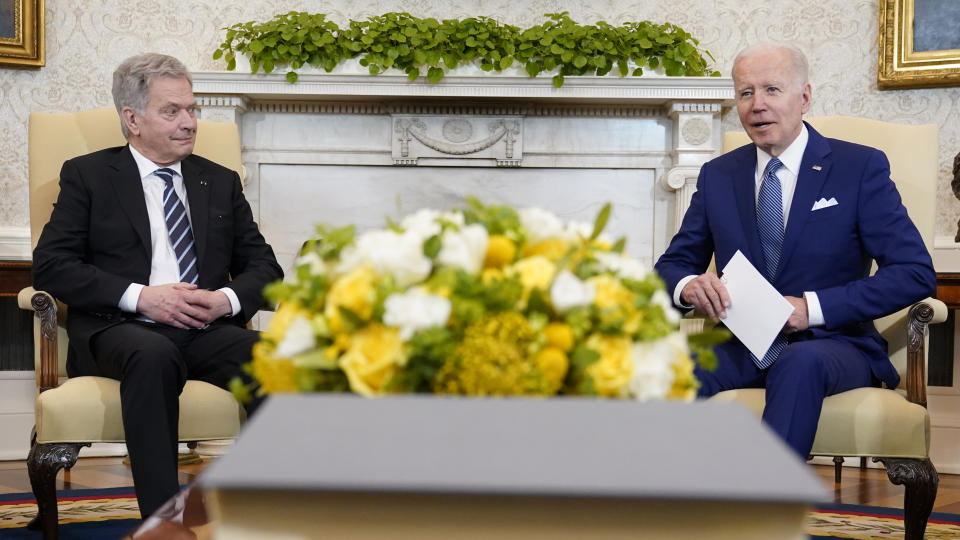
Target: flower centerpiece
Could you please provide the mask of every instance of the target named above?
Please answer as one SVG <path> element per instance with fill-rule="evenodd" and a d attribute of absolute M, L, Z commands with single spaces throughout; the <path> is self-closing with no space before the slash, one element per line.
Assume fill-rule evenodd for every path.
<path fill-rule="evenodd" d="M 638 399 L 694 399 L 697 387 L 693 361 L 712 362 L 710 346 L 726 338 L 721 330 L 686 336 L 679 331 L 680 318 L 658 275 L 624 252 L 626 238 L 614 242 L 602 233 L 612 211 L 608 203 L 593 223 L 563 222 L 554 214 L 539 208 L 516 209 L 502 205 L 486 205 L 470 197 L 463 208 L 447 211 L 425 209 L 358 236 L 353 227 L 317 226 L 318 235 L 305 243 L 288 279 L 268 286 L 266 296 L 279 305 L 246 367 L 255 382 L 249 386 L 234 380 L 233 390 L 243 401 L 253 393 L 350 391 L 367 396 L 416 392 L 485 396 L 566 394 Z"/>

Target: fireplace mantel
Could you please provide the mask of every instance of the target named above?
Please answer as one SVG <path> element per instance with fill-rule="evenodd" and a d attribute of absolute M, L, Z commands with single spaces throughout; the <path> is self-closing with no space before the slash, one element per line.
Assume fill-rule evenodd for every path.
<path fill-rule="evenodd" d="M 721 114 L 734 103 L 733 81 L 723 77 L 607 76 L 567 77 L 562 88 L 553 88 L 550 77 L 502 76 L 447 76 L 437 85 L 399 75 L 301 73 L 296 84 L 287 83 L 283 73 L 195 72 L 192 83 L 205 120 L 236 121 L 241 129 L 248 198 L 269 241 L 288 259 L 311 230 L 310 220 L 358 222 L 362 228 L 394 210 L 395 200 L 403 200 L 407 211 L 421 205 L 455 204 L 455 198 L 471 192 L 511 202 L 551 205 L 579 220 L 595 210 L 597 196 L 616 202 L 614 227 L 638 240 L 635 254 L 651 264 L 672 236 L 689 204 L 701 165 L 721 152 Z M 377 200 L 374 204 L 357 205 L 355 191 Z M 450 187 L 463 180 L 470 186 Z M 463 168 L 454 175 L 449 167 Z"/>
<path fill-rule="evenodd" d="M 519 100 L 533 102 L 609 104 L 625 104 L 651 106 L 680 102 L 714 103 L 728 106 L 733 100 L 732 79 L 723 77 L 639 77 L 595 76 L 567 77 L 562 88 L 554 88 L 549 77 L 495 76 L 448 76 L 435 85 L 421 79 L 411 83 L 405 75 L 376 75 L 301 74 L 296 84 L 287 83 L 283 74 L 250 74 L 231 72 L 195 72 L 193 76 L 195 94 L 204 97 L 227 96 L 238 97 L 249 102 L 297 101 L 304 102 L 454 98 L 461 100 Z"/>

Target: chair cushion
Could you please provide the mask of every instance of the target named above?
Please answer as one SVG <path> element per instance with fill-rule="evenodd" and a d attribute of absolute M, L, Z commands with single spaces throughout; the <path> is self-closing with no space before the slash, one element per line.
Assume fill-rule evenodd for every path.
<path fill-rule="evenodd" d="M 119 381 L 102 377 L 84 376 L 69 379 L 56 388 L 45 391 L 37 396 L 35 405 L 36 417 L 37 441 L 41 443 L 66 442 L 123 442 L 125 438 L 121 417 Z M 180 396 L 179 441 L 192 441 L 231 438 L 238 433 L 245 416 L 244 410 L 230 392 L 205 382 L 192 380 L 187 382 Z"/>
<path fill-rule="evenodd" d="M 824 402 L 811 455 L 928 458 L 930 442 L 930 421 L 926 408 L 908 401 L 899 392 L 878 388 L 860 388 L 827 397 Z M 728 402 L 733 401 L 742 403 L 760 418 L 764 407 L 765 395 L 764 389 L 740 389 L 718 393 L 712 400 Z"/>

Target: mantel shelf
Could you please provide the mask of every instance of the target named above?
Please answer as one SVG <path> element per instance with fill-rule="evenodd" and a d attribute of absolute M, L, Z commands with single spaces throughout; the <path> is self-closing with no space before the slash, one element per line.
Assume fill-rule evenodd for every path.
<path fill-rule="evenodd" d="M 627 104 L 650 106 L 664 105 L 675 102 L 700 102 L 727 106 L 732 105 L 734 94 L 730 77 L 644 77 L 590 76 L 568 77 L 561 88 L 554 88 L 547 77 L 532 78 L 511 76 L 447 76 L 439 84 L 430 84 L 421 79 L 411 83 L 405 75 L 301 74 L 297 83 L 289 84 L 282 73 L 256 74 L 229 72 L 194 72 L 193 76 L 194 92 L 201 96 L 238 96 L 254 102 L 279 101 L 365 101 L 439 99 L 550 102 L 560 103 Z"/>

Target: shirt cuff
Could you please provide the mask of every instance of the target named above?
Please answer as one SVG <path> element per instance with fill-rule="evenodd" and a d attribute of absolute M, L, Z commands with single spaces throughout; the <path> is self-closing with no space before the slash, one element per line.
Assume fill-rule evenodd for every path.
<path fill-rule="evenodd" d="M 804 292 L 804 297 L 806 301 L 808 313 L 808 326 L 823 326 L 825 322 L 821 306 L 817 294 L 814 292 Z"/>
<path fill-rule="evenodd" d="M 137 306 L 140 295 L 144 287 L 144 284 L 131 283 L 126 290 L 119 301 L 118 306 L 123 312 L 137 313 Z"/>
<path fill-rule="evenodd" d="M 694 275 L 690 275 L 685 277 L 680 280 L 675 288 L 673 296 L 673 300 L 675 305 L 681 307 L 685 309 L 691 309 L 695 306 L 686 304 L 682 301 L 681 296 L 682 291 L 687 284 L 698 276 Z"/>
<path fill-rule="evenodd" d="M 228 298 L 230 302 L 232 310 L 231 316 L 235 316 L 240 313 L 241 307 L 238 297 L 232 289 L 228 287 L 224 287 L 218 290 L 218 292 L 223 292 Z"/>

